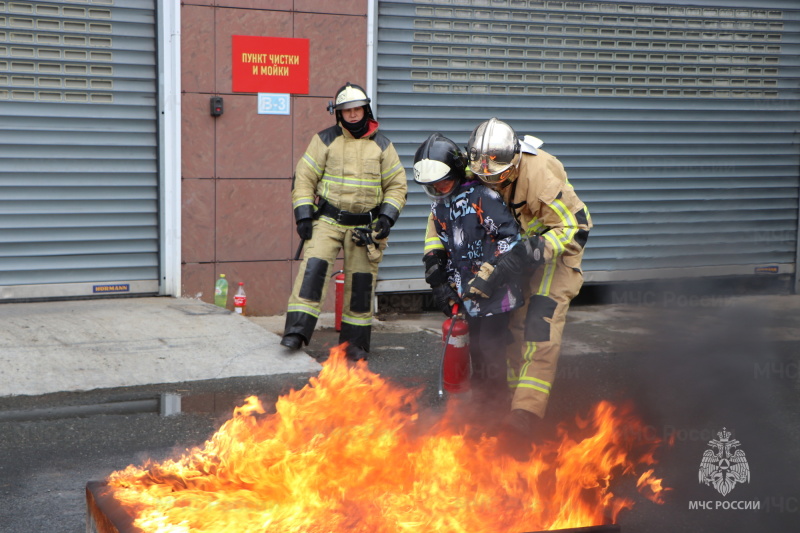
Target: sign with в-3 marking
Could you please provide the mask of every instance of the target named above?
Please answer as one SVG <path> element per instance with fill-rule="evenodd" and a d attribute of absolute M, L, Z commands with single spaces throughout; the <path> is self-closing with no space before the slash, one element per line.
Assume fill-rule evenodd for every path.
<path fill-rule="evenodd" d="M 290 113 L 290 95 L 287 93 L 258 93 L 258 114 L 289 115 Z"/>

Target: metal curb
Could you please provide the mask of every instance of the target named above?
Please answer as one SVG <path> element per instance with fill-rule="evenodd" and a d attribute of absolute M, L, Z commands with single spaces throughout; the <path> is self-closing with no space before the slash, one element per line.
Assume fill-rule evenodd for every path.
<path fill-rule="evenodd" d="M 169 393 L 162 393 L 158 398 L 104 403 L 24 410 L 0 411 L 0 423 L 5 422 L 36 421 L 83 417 L 98 415 L 151 413 L 158 413 L 162 416 L 171 416 L 181 413 L 181 399 L 180 395 Z"/>

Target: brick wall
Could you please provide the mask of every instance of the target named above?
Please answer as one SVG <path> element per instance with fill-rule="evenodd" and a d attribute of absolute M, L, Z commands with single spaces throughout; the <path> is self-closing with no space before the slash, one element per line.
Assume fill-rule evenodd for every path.
<path fill-rule="evenodd" d="M 367 0 L 197 0 L 181 4 L 182 77 L 182 295 L 212 302 L 214 282 L 220 273 L 226 274 L 233 291 L 240 280 L 246 283 L 249 315 L 272 315 L 284 313 L 299 261 L 291 261 L 300 240 L 295 233 L 291 204 L 291 175 L 313 134 L 335 122 L 326 109 L 327 103 L 346 80 L 366 86 Z M 231 35 L 307 38 L 310 42 L 310 71 L 309 94 L 291 97 L 291 115 L 258 115 L 256 95 L 231 92 Z M 215 118 L 210 115 L 210 97 L 221 96 L 224 100 L 224 115 Z M 324 310 L 333 310 L 333 286 L 331 282 Z"/>

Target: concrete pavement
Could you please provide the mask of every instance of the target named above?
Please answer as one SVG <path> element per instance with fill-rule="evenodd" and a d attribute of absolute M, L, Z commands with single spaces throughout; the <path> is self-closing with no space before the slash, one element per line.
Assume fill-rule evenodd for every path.
<path fill-rule="evenodd" d="M 247 319 L 215 306 L 193 299 L 154 297 L 115 299 L 1 304 L 0 309 L 0 396 L 30 395 L 234 377 L 317 372 L 321 367 L 313 358 L 291 356 L 279 344 L 280 338 Z"/>

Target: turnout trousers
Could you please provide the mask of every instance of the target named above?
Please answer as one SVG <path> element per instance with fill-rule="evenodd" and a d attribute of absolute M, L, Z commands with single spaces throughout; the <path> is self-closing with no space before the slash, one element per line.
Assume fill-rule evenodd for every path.
<path fill-rule="evenodd" d="M 512 312 L 510 328 L 513 336 L 513 343 L 507 350 L 508 374 L 508 383 L 512 393 L 511 409 L 522 409 L 543 417 L 545 413 L 553 383 L 556 376 L 558 359 L 560 354 L 562 336 L 568 308 L 572 299 L 577 295 L 583 283 L 583 275 L 580 268 L 583 251 L 577 255 L 561 256 L 537 269 L 525 289 L 526 304 Z"/>
<path fill-rule="evenodd" d="M 312 238 L 305 243 L 303 256 L 288 304 L 284 334 L 299 334 L 304 338 L 306 345 L 310 341 L 318 319 L 330 279 L 333 273 L 334 262 L 340 250 L 344 249 L 344 296 L 339 343 L 347 342 L 369 352 L 372 320 L 372 305 L 379 263 L 369 259 L 366 247 L 357 246 L 351 239 L 353 227 L 328 223 L 323 216 L 313 222 Z"/>

